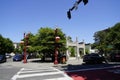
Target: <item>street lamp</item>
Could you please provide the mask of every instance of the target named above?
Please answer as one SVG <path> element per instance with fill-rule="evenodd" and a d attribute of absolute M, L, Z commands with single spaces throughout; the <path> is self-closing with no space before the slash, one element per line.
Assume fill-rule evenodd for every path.
<path fill-rule="evenodd" d="M 58 42 L 60 39 L 60 37 L 58 35 L 58 29 L 56 27 L 55 32 L 55 57 L 54 64 L 58 64 Z"/>

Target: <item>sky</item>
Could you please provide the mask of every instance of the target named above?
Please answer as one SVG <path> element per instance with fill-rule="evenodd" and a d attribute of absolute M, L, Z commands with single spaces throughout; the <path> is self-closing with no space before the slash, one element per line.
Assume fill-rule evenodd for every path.
<path fill-rule="evenodd" d="M 27 33 L 32 32 L 30 33 L 36 34 L 41 27 L 49 27 L 54 29 L 57 27 L 61 29 L 66 35 L 66 36 L 70 36 L 74 42 L 75 41 L 77 36 L 79 41 L 80 42 L 84 40 L 86 44 L 87 43 L 93 43 L 94 41 L 94 37 L 93 37 L 95 32 L 106 29 L 113 26 L 117 23 L 120 22 L 120 0 L 89 0 L 88 4 L 84 6 L 83 2 L 80 3 L 77 10 L 71 11 L 72 17 L 70 20 L 67 17 L 67 11 L 72 7 L 76 0 L 0 0 L 0 33 L 3 37 L 11 39 L 14 42 L 20 42 L 23 37 L 24 32 Z"/>

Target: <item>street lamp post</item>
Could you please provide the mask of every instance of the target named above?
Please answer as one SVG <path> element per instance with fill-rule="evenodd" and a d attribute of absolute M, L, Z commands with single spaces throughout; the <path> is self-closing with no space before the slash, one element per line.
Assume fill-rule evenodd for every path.
<path fill-rule="evenodd" d="M 54 53 L 55 57 L 54 64 L 58 64 L 58 44 L 57 44 L 60 39 L 60 37 L 58 35 L 58 29 L 56 27 L 55 32 L 55 55 Z"/>

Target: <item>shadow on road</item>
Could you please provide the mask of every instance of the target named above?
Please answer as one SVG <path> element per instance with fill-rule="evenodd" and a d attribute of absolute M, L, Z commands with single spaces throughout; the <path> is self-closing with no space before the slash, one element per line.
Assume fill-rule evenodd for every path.
<path fill-rule="evenodd" d="M 102 69 L 98 70 L 100 69 L 96 70 L 89 70 L 85 71 L 71 72 L 67 72 L 67 74 L 75 80 L 120 80 L 120 73 L 115 73 L 115 71 L 119 72 L 120 68 L 110 68 L 108 69 Z"/>
<path fill-rule="evenodd" d="M 113 63 L 115 64 L 97 64 L 89 65 L 91 64 L 86 65 L 88 64 L 76 65 L 71 65 L 71 64 L 67 66 L 62 66 L 67 74 L 75 80 L 120 80 L 120 64 L 116 63 L 118 64 Z"/>
<path fill-rule="evenodd" d="M 28 62 L 37 63 L 52 63 L 54 62 L 47 60 L 49 61 L 44 61 L 40 59 L 33 59 Z"/>
<path fill-rule="evenodd" d="M 75 65 L 69 64 L 65 66 L 61 66 L 64 71 L 68 71 L 77 70 L 87 69 L 98 68 L 102 68 L 116 66 L 120 66 L 120 64 L 107 64 L 104 63 L 100 64 L 85 64 Z"/>

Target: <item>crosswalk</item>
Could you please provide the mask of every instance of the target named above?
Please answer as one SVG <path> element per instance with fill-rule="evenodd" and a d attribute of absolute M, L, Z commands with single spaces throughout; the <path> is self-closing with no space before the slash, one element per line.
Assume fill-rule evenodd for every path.
<path fill-rule="evenodd" d="M 13 80 L 72 80 L 72 78 L 70 77 L 65 73 L 64 72 L 57 69 L 53 67 L 40 67 L 42 68 L 35 69 L 25 68 L 21 68 L 20 71 L 19 71 L 10 79 Z"/>

